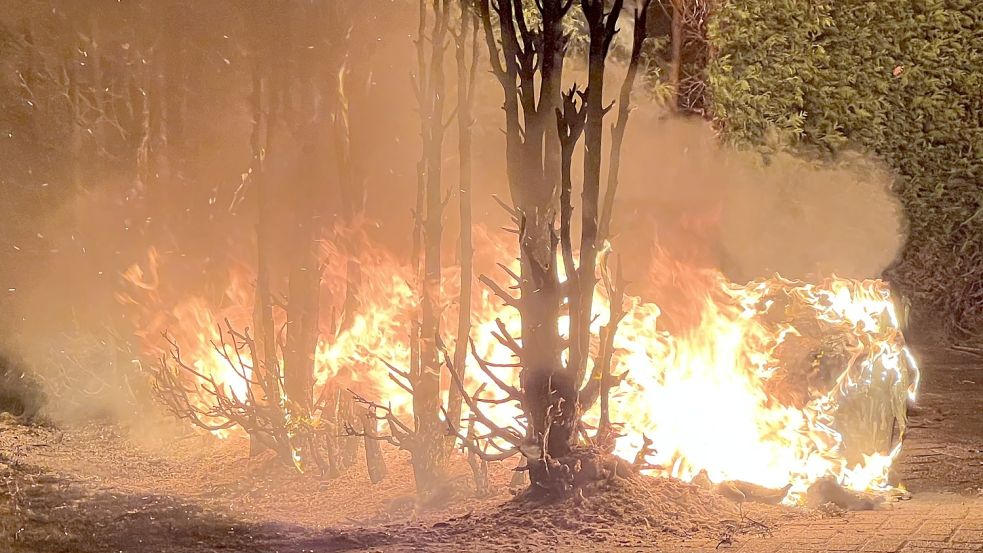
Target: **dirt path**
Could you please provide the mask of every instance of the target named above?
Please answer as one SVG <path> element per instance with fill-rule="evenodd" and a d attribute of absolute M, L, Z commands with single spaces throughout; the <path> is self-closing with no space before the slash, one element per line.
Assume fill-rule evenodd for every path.
<path fill-rule="evenodd" d="M 22 425 L 0 417 L 0 552 L 244 552 L 499 550 L 628 551 L 889 551 L 983 550 L 983 370 L 979 359 L 940 350 L 922 351 L 923 383 L 918 410 L 911 415 L 912 430 L 897 468 L 898 476 L 915 494 L 912 499 L 878 511 L 831 516 L 799 509 L 753 506 L 740 509 L 721 498 L 675 481 L 652 479 L 617 485 L 599 496 L 573 500 L 560 511 L 513 501 L 508 490 L 509 466 L 494 467 L 492 479 L 495 496 L 478 500 L 469 492 L 466 465 L 458 463 L 440 504 L 417 510 L 413 505 L 411 472 L 404 453 L 389 451 L 390 479 L 373 488 L 360 464 L 338 479 L 326 481 L 277 468 L 269 458 L 247 459 L 244 444 L 170 435 L 154 435 L 100 424 L 68 430 Z"/>

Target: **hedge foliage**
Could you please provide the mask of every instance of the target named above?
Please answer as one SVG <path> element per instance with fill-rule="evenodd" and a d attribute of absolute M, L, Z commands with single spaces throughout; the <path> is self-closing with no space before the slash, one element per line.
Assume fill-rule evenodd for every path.
<path fill-rule="evenodd" d="M 874 152 L 901 176 L 895 188 L 905 207 L 910 225 L 907 247 L 888 276 L 910 296 L 926 312 L 945 314 L 949 329 L 963 336 L 983 333 L 983 0 L 717 0 L 707 31 L 716 54 L 708 69 L 709 93 L 715 117 L 729 140 L 767 150 L 787 147 L 831 158 L 848 147 Z"/>

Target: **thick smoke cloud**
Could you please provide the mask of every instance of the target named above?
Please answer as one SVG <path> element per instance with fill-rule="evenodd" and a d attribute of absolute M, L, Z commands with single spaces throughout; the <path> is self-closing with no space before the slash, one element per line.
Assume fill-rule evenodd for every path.
<path fill-rule="evenodd" d="M 654 108 L 644 107 L 635 114 L 626 142 L 619 200 L 623 215 L 617 230 L 632 237 L 632 242 L 655 240 L 682 257 L 699 256 L 701 262 L 720 268 L 733 280 L 741 282 L 778 272 L 789 278 L 808 279 L 832 275 L 854 278 L 876 278 L 892 263 L 904 242 L 904 220 L 900 203 L 891 191 L 892 176 L 874 161 L 859 155 L 833 163 L 817 164 L 781 154 L 767 159 L 723 145 L 708 123 L 699 120 L 664 117 Z"/>

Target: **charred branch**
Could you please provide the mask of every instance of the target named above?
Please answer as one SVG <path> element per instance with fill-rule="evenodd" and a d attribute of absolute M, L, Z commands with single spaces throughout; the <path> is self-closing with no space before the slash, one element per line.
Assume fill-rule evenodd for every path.
<path fill-rule="evenodd" d="M 612 430 L 609 401 L 611 389 L 620 384 L 626 374 L 615 377 L 611 374 L 614 350 L 614 338 L 619 324 L 626 314 L 623 306 L 626 285 L 620 263 L 613 281 L 607 266 L 608 249 L 602 255 L 602 279 L 609 298 L 609 323 L 602 328 L 600 335 L 601 342 L 598 356 L 595 361 L 594 370 L 591 380 L 597 380 L 599 384 L 600 410 L 600 417 L 595 442 L 600 444 L 602 448 L 613 447 L 614 443 L 614 434 Z"/>
<path fill-rule="evenodd" d="M 212 346 L 236 376 L 236 382 L 221 382 L 213 375 L 200 370 L 183 356 L 181 348 L 172 337 L 164 336 L 170 345 L 169 355 L 162 357 L 160 369 L 156 372 L 153 385 L 156 396 L 174 416 L 209 431 L 223 431 L 239 426 L 264 446 L 276 452 L 284 462 L 294 462 L 290 430 L 287 425 L 283 407 L 279 401 L 260 401 L 260 396 L 264 399 L 282 397 L 283 378 L 277 366 L 265 368 L 244 361 L 243 351 L 255 352 L 255 342 L 248 332 L 238 333 L 227 320 L 225 329 L 219 329 L 220 341 Z M 314 424 L 302 431 L 320 431 Z M 225 333 L 231 339 L 225 342 Z M 236 387 L 244 391 L 237 394 Z M 254 379 L 256 373 L 262 376 Z"/>

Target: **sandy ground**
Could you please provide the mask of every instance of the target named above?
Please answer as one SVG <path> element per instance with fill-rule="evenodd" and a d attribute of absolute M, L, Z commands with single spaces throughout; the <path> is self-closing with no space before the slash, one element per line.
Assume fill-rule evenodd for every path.
<path fill-rule="evenodd" d="M 451 478 L 439 504 L 418 508 L 413 503 L 412 475 L 406 454 L 393 450 L 386 452 L 390 477 L 372 486 L 361 463 L 333 481 L 299 474 L 275 464 L 269 457 L 248 458 L 244 443 L 97 424 L 68 428 L 20 425 L 10 417 L 0 417 L 0 552 L 127 552 L 476 551 L 675 551 L 693 547 L 724 548 L 777 539 L 805 526 L 823 524 L 827 517 L 849 515 L 749 504 L 739 505 L 681 482 L 651 478 L 617 482 L 594 496 L 568 499 L 563 505 L 537 505 L 509 491 L 510 466 L 499 464 L 491 469 L 492 497 L 474 498 L 466 464 L 460 459 L 452 463 Z M 897 468 L 898 478 L 914 492 L 913 506 L 924 496 L 935 502 L 983 497 L 983 359 L 927 347 L 922 352 L 924 379 L 918 409 L 912 415 L 912 430 Z M 983 504 L 972 501 L 970 511 Z"/>
<path fill-rule="evenodd" d="M 246 442 L 207 440 L 197 437 L 176 440 L 166 447 L 156 439 L 137 445 L 120 433 L 118 427 L 90 425 L 70 430 L 20 425 L 8 418 L 0 424 L 0 475 L 7 487 L 0 487 L 0 551 L 126 551 L 255 551 L 430 550 L 439 543 L 469 550 L 551 548 L 592 549 L 599 545 L 640 546 L 675 543 L 687 539 L 758 533 L 787 521 L 816 515 L 792 509 L 759 505 L 739 507 L 721 497 L 675 480 L 648 478 L 615 482 L 591 497 L 567 499 L 559 508 L 516 497 L 508 485 L 512 474 L 510 466 L 498 463 L 491 470 L 492 497 L 475 499 L 466 463 L 456 458 L 441 503 L 419 507 L 414 504 L 412 475 L 406 454 L 393 449 L 386 452 L 390 477 L 374 486 L 360 463 L 339 478 L 326 481 L 315 475 L 300 475 L 266 457 L 248 459 Z"/>

